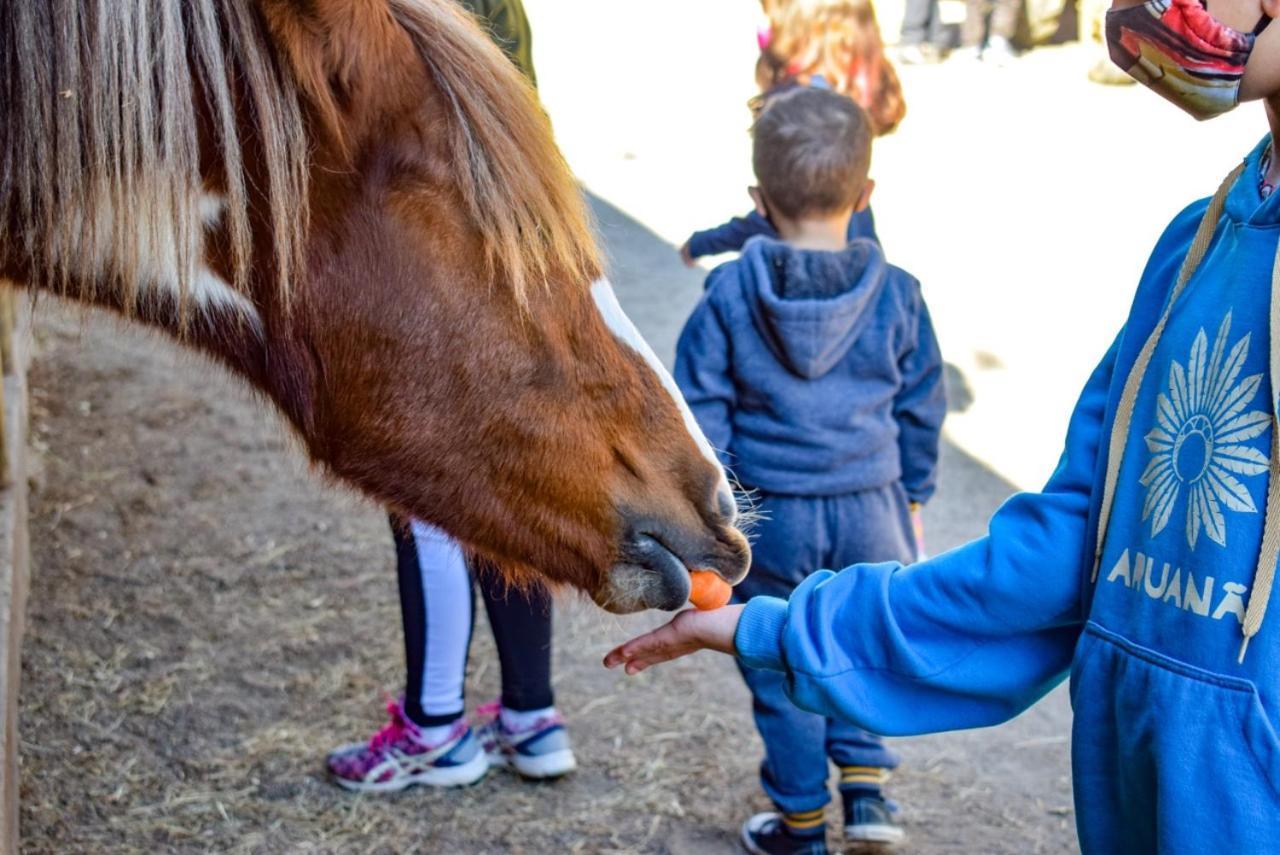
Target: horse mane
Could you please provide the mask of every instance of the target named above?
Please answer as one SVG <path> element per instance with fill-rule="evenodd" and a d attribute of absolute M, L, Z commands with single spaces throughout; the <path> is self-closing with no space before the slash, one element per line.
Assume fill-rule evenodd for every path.
<path fill-rule="evenodd" d="M 103 287 L 120 289 L 126 311 L 135 306 L 140 284 L 158 269 L 175 271 L 184 307 L 192 289 L 203 246 L 202 184 L 196 94 L 203 94 L 222 173 L 233 289 L 247 296 L 253 243 L 250 221 L 250 192 L 265 197 L 279 297 L 287 306 L 292 286 L 305 268 L 311 142 L 303 109 L 303 93 L 268 35 L 255 0 L 53 0 L 0 4 L 0 221 L 18 226 L 0 242 L 0 251 L 23 253 L 38 283 L 66 292 L 73 281 L 84 299 Z M 598 274 L 597 248 L 585 202 L 554 141 L 548 121 L 528 83 L 452 0 L 388 0 L 396 21 L 407 31 L 450 108 L 449 145 L 461 195 L 482 240 L 492 274 L 504 274 L 522 303 L 530 286 L 560 275 L 584 285 Z M 246 174 L 245 143 L 250 138 L 261 150 L 264 181 L 251 182 Z M 239 78 L 248 103 L 237 104 Z"/>
<path fill-rule="evenodd" d="M 204 219 L 196 94 L 204 93 L 226 184 L 223 189 L 235 290 L 246 294 L 252 243 L 242 135 L 252 135 L 262 148 L 277 277 L 285 294 L 302 265 L 307 226 L 307 139 L 299 98 L 287 81 L 250 0 L 186 0 L 182 2 L 60 0 L 56 2 L 2 4 L 0 14 L 0 213 L 22 231 L 9 237 L 8 251 L 24 253 L 38 282 L 65 292 L 73 280 L 86 298 L 100 288 L 120 289 L 124 308 L 133 308 L 141 281 L 160 270 L 175 273 L 185 306 L 201 257 Z M 232 78 L 241 77 L 249 94 L 250 127 L 238 129 Z"/>
<path fill-rule="evenodd" d="M 485 253 L 493 274 L 504 273 L 522 303 L 529 287 L 543 284 L 556 275 L 583 286 L 599 277 L 601 267 L 593 224 L 581 192 L 554 139 L 550 123 L 531 84 L 455 0 L 389 0 L 392 13 L 411 38 L 451 108 L 450 148 L 459 171 L 458 184 L 472 219 L 485 239 Z"/>

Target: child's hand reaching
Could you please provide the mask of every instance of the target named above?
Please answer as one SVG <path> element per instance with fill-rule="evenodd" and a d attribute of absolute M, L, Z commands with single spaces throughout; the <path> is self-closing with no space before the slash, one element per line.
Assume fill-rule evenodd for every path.
<path fill-rule="evenodd" d="M 708 649 L 730 654 L 734 653 L 734 640 L 738 622 L 744 607 L 740 604 L 707 611 L 688 610 L 678 613 L 669 623 L 625 643 L 611 651 L 604 659 L 604 665 L 610 669 L 624 664 L 627 675 L 635 675 L 651 666 L 675 659 L 703 649 Z"/>
<path fill-rule="evenodd" d="M 686 267 L 695 267 L 697 263 L 695 258 L 692 256 L 689 242 L 687 240 L 679 249 L 679 254 L 682 261 Z"/>
<path fill-rule="evenodd" d="M 920 503 L 912 502 L 910 505 L 910 513 L 916 551 L 916 561 L 925 561 L 928 557 L 926 549 L 923 520 L 921 511 L 922 507 Z"/>

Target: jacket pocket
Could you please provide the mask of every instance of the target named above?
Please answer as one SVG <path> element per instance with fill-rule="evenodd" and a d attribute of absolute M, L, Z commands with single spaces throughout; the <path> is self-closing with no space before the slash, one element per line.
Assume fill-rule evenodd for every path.
<path fill-rule="evenodd" d="M 1237 853 L 1274 853 L 1280 840 L 1280 740 L 1255 687 L 1250 681 L 1201 669 L 1137 644 L 1093 623 L 1087 624 L 1072 672 L 1072 694 L 1076 717 L 1073 732 L 1074 771 L 1082 843 L 1087 852 L 1151 851 L 1200 853 L 1211 842 L 1215 850 Z"/>

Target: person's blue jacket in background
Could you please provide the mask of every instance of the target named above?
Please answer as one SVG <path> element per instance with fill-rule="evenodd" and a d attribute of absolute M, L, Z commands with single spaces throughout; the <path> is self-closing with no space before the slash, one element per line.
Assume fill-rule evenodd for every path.
<path fill-rule="evenodd" d="M 1137 394 L 1096 581 L 1091 577 L 1110 431 L 1121 392 L 1144 342 L 1155 328 L 1207 204 L 1199 201 L 1176 218 L 1156 246 L 1121 334 L 1088 381 L 1070 422 L 1061 463 L 1041 492 L 1015 495 L 992 518 L 988 536 L 922 563 L 863 565 L 811 575 L 787 601 L 758 597 L 746 606 L 736 636 L 737 653 L 746 666 L 785 671 L 793 700 L 804 709 L 846 718 L 871 731 L 893 736 L 992 725 L 1014 717 L 1071 674 L 1073 779 L 1080 844 L 1086 853 L 1185 852 L 1280 852 L 1280 599 L 1241 659 L 1242 619 L 1255 582 L 1273 446 L 1271 413 L 1277 394 L 1268 381 L 1268 300 L 1280 229 L 1280 193 L 1259 197 L 1258 146 L 1232 190 L 1205 259 L 1174 307 Z"/>
<path fill-rule="evenodd" d="M 933 493 L 940 428 L 946 411 L 941 358 L 918 282 L 907 273 L 886 263 L 877 243 L 861 238 L 839 252 L 796 250 L 774 239 L 751 238 L 740 257 L 717 267 L 708 275 L 706 291 L 685 326 L 677 346 L 675 377 L 701 427 L 728 467 L 745 486 L 785 495 L 828 496 L 881 487 L 901 480 L 910 501 L 924 502 Z"/>
<path fill-rule="evenodd" d="M 736 217 L 719 226 L 693 233 L 688 242 L 690 257 L 696 258 L 741 250 L 750 238 L 760 236 L 777 239 L 777 231 L 766 217 L 754 210 L 742 217 Z M 872 211 L 868 208 L 852 214 L 847 231 L 847 240 L 851 242 L 860 238 L 866 238 L 879 243 Z"/>

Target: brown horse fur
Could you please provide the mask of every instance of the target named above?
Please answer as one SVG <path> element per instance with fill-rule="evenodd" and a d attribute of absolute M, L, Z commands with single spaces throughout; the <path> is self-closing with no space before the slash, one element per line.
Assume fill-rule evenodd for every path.
<path fill-rule="evenodd" d="M 682 584 L 653 550 L 737 580 L 749 560 L 719 468 L 702 455 L 649 363 L 608 330 L 586 287 L 600 272 L 585 206 L 527 82 L 451 0 L 55 0 L 0 6 L 0 276 L 117 311 L 170 333 L 227 365 L 275 402 L 320 465 L 396 510 L 438 524 L 518 581 L 532 576 L 574 584 L 613 610 L 679 605 Z"/>

